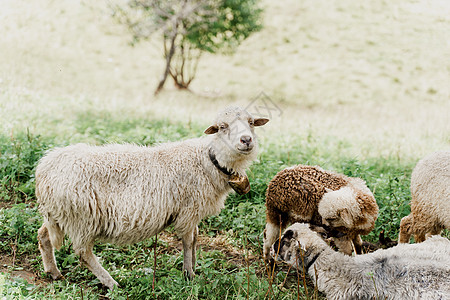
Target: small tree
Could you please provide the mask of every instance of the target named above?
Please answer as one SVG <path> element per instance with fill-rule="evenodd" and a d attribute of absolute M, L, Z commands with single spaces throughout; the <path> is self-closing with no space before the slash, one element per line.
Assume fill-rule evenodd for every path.
<path fill-rule="evenodd" d="M 165 68 L 154 94 L 159 93 L 163 87 L 168 76 L 172 77 L 177 87 L 181 89 L 187 89 L 194 78 L 197 70 L 198 62 L 203 52 L 216 53 L 220 51 L 231 52 L 245 39 L 252 33 L 261 29 L 260 17 L 262 11 L 257 4 L 258 0 L 142 0 L 131 0 L 126 7 L 114 6 L 115 15 L 132 31 L 134 42 L 144 39 L 149 39 L 156 33 L 162 33 L 163 49 L 165 61 Z"/>

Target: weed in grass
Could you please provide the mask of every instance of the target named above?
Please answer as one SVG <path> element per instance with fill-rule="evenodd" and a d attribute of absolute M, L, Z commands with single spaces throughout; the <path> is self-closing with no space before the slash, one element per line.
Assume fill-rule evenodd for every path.
<path fill-rule="evenodd" d="M 36 136 L 28 131 L 27 132 L 9 136 L 0 135 L 0 201 L 12 203 L 26 202 L 34 199 L 34 170 L 37 163 L 45 151 L 51 146 L 51 141 L 44 140 L 38 135 Z"/>
<path fill-rule="evenodd" d="M 36 233 L 40 225 L 41 219 L 40 215 L 38 213 L 36 208 L 31 208 L 29 204 L 22 203 L 14 205 L 8 209 L 6 208 L 0 209 L 0 252 L 4 252 L 13 255 L 18 256 L 28 254 L 34 254 L 37 248 L 37 238 Z"/>

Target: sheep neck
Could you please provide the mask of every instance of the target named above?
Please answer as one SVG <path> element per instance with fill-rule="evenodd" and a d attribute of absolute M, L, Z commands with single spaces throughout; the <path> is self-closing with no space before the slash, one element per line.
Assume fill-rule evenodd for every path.
<path fill-rule="evenodd" d="M 306 274 L 307 273 L 308 273 L 311 266 L 315 263 L 319 256 L 323 253 L 324 249 L 323 249 L 317 253 L 310 259 L 305 267 Z M 308 257 L 309 259 L 309 256 Z"/>
<path fill-rule="evenodd" d="M 228 176 L 230 176 L 235 173 L 234 172 L 233 170 L 229 171 L 226 167 L 221 166 L 217 160 L 216 157 L 211 148 L 209 150 L 209 157 L 211 161 L 218 170 L 219 170 L 223 173 Z"/>

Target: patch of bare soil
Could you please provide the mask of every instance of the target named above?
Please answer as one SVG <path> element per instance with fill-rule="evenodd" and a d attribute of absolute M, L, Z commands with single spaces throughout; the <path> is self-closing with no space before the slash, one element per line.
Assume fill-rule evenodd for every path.
<path fill-rule="evenodd" d="M 197 243 L 197 248 L 207 252 L 208 251 L 216 250 L 222 252 L 227 258 L 230 263 L 240 267 L 247 265 L 246 256 L 247 255 L 246 250 L 240 249 L 233 245 L 230 239 L 225 235 L 218 235 L 214 237 L 199 235 Z M 164 232 L 158 235 L 158 239 L 162 240 L 169 245 L 168 250 L 170 252 L 172 252 L 174 248 L 177 252 L 182 251 L 182 241 L 177 235 L 173 233 Z M 263 259 L 258 255 L 256 255 L 250 251 L 248 257 L 250 263 Z"/>
<path fill-rule="evenodd" d="M 248 257 L 248 262 L 246 259 L 246 253 L 244 250 L 234 246 L 229 238 L 225 235 L 219 235 L 212 237 L 200 235 L 197 242 L 197 249 L 201 249 L 206 252 L 216 250 L 224 254 L 230 264 L 240 267 L 244 267 L 248 264 L 258 263 L 262 270 L 264 267 L 261 255 L 256 255 L 250 251 Z M 13 258 L 12 254 L 4 253 L 0 253 L 0 272 L 7 273 L 14 277 L 19 277 L 24 279 L 29 283 L 37 285 L 50 283 L 51 279 L 42 278 L 40 275 L 40 270 L 35 270 L 33 266 L 30 262 L 30 257 L 20 257 Z M 164 241 L 169 246 L 162 248 L 158 246 L 158 253 L 164 253 L 173 255 L 182 252 L 183 248 L 181 239 L 174 233 L 168 232 L 163 232 L 158 235 L 158 240 Z"/>
<path fill-rule="evenodd" d="M 28 283 L 36 285 L 45 284 L 52 282 L 48 279 L 44 279 L 39 275 L 37 271 L 34 270 L 32 265 L 30 262 L 29 257 L 23 257 L 19 260 L 15 260 L 12 256 L 2 253 L 0 257 L 0 272 L 9 274 L 13 277 L 25 279 Z"/>
<path fill-rule="evenodd" d="M 250 250 L 247 259 L 247 250 L 236 247 L 228 237 L 224 234 L 220 234 L 214 237 L 211 237 L 203 235 L 199 235 L 197 243 L 197 248 L 207 252 L 215 250 L 223 253 L 229 263 L 241 268 L 251 265 L 257 268 L 258 275 L 263 277 L 267 276 L 267 271 L 261 253 L 255 253 Z M 40 277 L 40 270 L 35 270 L 32 264 L 30 263 L 31 257 L 14 257 L 8 253 L 0 253 L 0 272 L 8 273 L 13 277 L 19 277 L 25 279 L 28 283 L 37 285 L 50 283 L 51 279 Z M 157 235 L 158 239 L 167 243 L 167 247 L 158 246 L 158 253 L 162 253 L 172 255 L 178 254 L 182 252 L 182 240 L 174 233 L 165 231 Z M 297 282 L 297 271 L 292 270 L 286 265 L 281 263 L 277 263 L 277 270 L 286 273 L 286 277 L 292 277 L 292 280 L 288 280 L 287 286 L 289 286 L 289 281 Z M 381 247 L 380 242 L 376 244 L 364 243 L 364 253 L 371 252 Z M 380 241 L 384 241 L 384 235 L 380 234 Z"/>

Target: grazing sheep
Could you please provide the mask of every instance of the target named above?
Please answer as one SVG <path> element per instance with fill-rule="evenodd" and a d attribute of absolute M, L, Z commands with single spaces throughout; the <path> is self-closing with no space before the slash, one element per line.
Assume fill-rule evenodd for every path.
<path fill-rule="evenodd" d="M 310 229 L 308 224 L 296 223 L 288 228 L 285 232 L 280 243 L 276 242 L 271 251 L 274 256 L 279 250 L 277 259 L 286 261 L 290 265 L 309 274 L 319 291 L 325 293 L 328 299 L 442 299 L 450 299 L 450 241 L 443 237 L 435 236 L 420 244 L 401 244 L 392 248 L 378 250 L 372 253 L 351 257 L 332 250 L 319 235 Z"/>
<path fill-rule="evenodd" d="M 378 213 L 378 206 L 371 192 L 367 187 L 362 179 L 348 177 L 344 175 L 324 170 L 317 166 L 298 165 L 280 171 L 269 183 L 266 194 L 266 226 L 264 232 L 264 257 L 268 261 L 271 246 L 279 236 L 281 230 L 290 224 L 297 222 L 305 222 L 321 226 L 331 226 L 332 230 L 341 233 L 332 237 L 336 245 L 345 254 L 352 255 L 352 240 L 357 253 L 361 253 L 361 247 L 362 241 L 359 235 L 364 235 L 373 230 Z"/>
<path fill-rule="evenodd" d="M 441 230 L 445 228 L 450 229 L 450 151 L 443 151 L 441 152 L 436 152 L 419 161 L 412 173 L 411 180 L 411 214 L 403 218 L 400 224 L 399 243 L 409 243 L 412 233 L 416 243 L 424 241 L 427 236 L 440 234 Z"/>
<path fill-rule="evenodd" d="M 246 111 L 237 107 L 232 107 L 218 114 L 215 123 L 204 131 L 209 136 L 149 147 L 126 144 L 120 145 L 92 146 L 81 144 L 53 150 L 41 159 L 36 171 L 36 194 L 40 210 L 45 222 L 38 232 L 39 246 L 42 256 L 45 271 L 55 279 L 60 278 L 61 274 L 56 265 L 53 248 L 60 249 L 65 233 L 71 238 L 74 250 L 84 265 L 95 274 L 104 285 L 112 289 L 117 283 L 99 263 L 92 250 L 95 241 L 123 244 L 135 243 L 153 236 L 171 224 L 182 238 L 184 251 L 184 272 L 190 278 L 194 277 L 195 251 L 199 222 L 206 216 L 219 213 L 224 206 L 224 202 L 232 187 L 241 192 L 249 191 L 249 183 L 244 171 L 257 156 L 257 145 L 254 127 L 264 125 L 269 119 L 255 118 Z"/>

